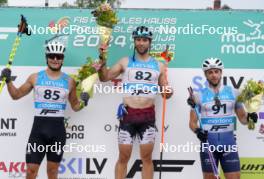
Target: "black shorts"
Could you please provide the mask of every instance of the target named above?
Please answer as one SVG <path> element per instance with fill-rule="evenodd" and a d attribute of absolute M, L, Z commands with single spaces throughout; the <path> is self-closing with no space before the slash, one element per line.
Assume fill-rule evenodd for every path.
<path fill-rule="evenodd" d="M 33 125 L 28 142 L 26 152 L 26 163 L 31 163 L 40 164 L 44 158 L 45 154 L 47 155 L 47 159 L 48 161 L 60 163 L 62 159 L 63 153 L 63 146 L 65 145 L 66 141 L 66 132 L 64 124 L 64 118 L 62 117 L 36 117 L 35 115 Z"/>
<path fill-rule="evenodd" d="M 133 143 L 133 139 L 137 136 L 139 140 L 140 144 L 145 144 L 154 143 L 155 141 L 156 130 L 155 121 L 155 114 L 154 105 L 153 107 L 142 109 L 134 109 L 129 107 L 125 108 L 127 109 L 128 114 L 123 117 L 123 120 L 120 121 L 118 136 L 118 143 L 121 144 L 131 144 Z"/>

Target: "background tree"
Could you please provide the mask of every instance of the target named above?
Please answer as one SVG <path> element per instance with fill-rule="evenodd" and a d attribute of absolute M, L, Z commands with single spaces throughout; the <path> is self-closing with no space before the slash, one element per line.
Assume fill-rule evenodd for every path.
<path fill-rule="evenodd" d="M 89 8 L 94 8 L 98 6 L 100 5 L 98 4 L 100 4 L 106 0 L 76 0 L 75 3 L 78 6 L 76 7 Z M 121 1 L 123 0 L 108 0 L 108 4 L 109 2 L 111 6 L 114 7 L 119 7 L 121 5 Z"/>
<path fill-rule="evenodd" d="M 75 7 L 76 9 L 76 5 L 72 5 L 67 2 L 65 2 L 61 4 L 60 7 L 65 8 L 74 8 Z"/>
<path fill-rule="evenodd" d="M 3 5 L 7 4 L 7 0 L 0 0 L 0 6 Z"/>

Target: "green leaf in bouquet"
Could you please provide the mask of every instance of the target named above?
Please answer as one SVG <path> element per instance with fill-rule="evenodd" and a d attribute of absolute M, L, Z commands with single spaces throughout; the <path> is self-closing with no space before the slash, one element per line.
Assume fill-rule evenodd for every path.
<path fill-rule="evenodd" d="M 78 71 L 78 80 L 81 81 L 95 73 L 96 73 L 96 69 L 91 65 L 93 65 L 93 61 L 91 57 L 88 57 L 87 60 L 86 64 L 83 65 Z"/>
<path fill-rule="evenodd" d="M 262 83 L 257 82 L 251 79 L 252 80 L 247 81 L 247 82 L 244 88 L 241 93 L 237 98 L 238 101 L 241 102 L 246 102 L 250 101 L 253 97 L 262 93 L 264 93 L 264 84 Z"/>

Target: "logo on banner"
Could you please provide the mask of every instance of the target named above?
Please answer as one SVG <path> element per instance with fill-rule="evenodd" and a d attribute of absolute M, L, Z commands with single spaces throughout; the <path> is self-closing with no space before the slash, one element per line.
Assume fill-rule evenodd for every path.
<path fill-rule="evenodd" d="M 160 172 L 160 170 L 163 172 L 182 172 L 184 168 L 184 166 L 190 166 L 194 164 L 195 160 L 162 160 L 162 168 L 160 168 L 160 160 L 153 160 L 154 170 L 154 172 Z M 135 174 L 142 171 L 142 161 L 140 160 L 136 160 L 129 171 L 126 177 L 129 178 L 134 178 Z"/>
<path fill-rule="evenodd" d="M 71 126 L 67 128 L 66 133 L 66 139 L 84 139 L 84 135 L 85 127 L 84 125 L 71 125 Z"/>
<path fill-rule="evenodd" d="M 2 162 L 4 161 L 0 162 L 0 172 L 9 173 L 10 175 L 19 173 L 21 174 L 26 172 L 26 162 Z"/>
<path fill-rule="evenodd" d="M 105 132 L 112 132 L 110 131 L 118 132 L 119 128 L 119 126 L 117 125 L 105 124 L 104 127 Z M 165 125 L 164 128 L 164 132 L 167 132 L 170 126 L 171 125 Z"/>
<path fill-rule="evenodd" d="M 264 175 L 264 162 L 263 164 L 264 158 L 262 157 L 258 157 L 260 158 L 240 158 L 241 168 L 241 178 L 256 179 L 262 179 Z"/>
<path fill-rule="evenodd" d="M 74 158 L 66 159 L 64 158 L 60 164 L 59 170 L 59 174 L 67 174 L 68 177 L 68 173 L 77 175 L 82 174 L 93 176 L 92 178 L 96 176 L 96 177 L 97 179 L 106 179 L 107 177 L 103 176 L 105 177 L 101 176 L 101 175 L 106 165 L 106 163 L 108 159 L 106 158 L 101 159 L 95 158 Z M 99 177 L 97 177 L 98 176 L 99 174 Z"/>
<path fill-rule="evenodd" d="M 246 27 L 245 28 L 247 29 L 247 33 L 243 33 L 231 34 L 232 33 L 223 34 L 221 38 L 221 42 L 223 43 L 221 47 L 221 53 L 226 54 L 264 54 L 264 47 L 263 43 L 264 39 L 264 35 L 262 31 L 264 28 L 264 21 L 262 21 L 254 22 L 253 20 L 247 19 L 249 20 L 243 21 L 243 23 Z"/>
<path fill-rule="evenodd" d="M 54 33 L 55 33 L 62 30 L 63 28 L 68 26 L 70 22 L 70 17 L 66 17 L 66 16 L 61 18 L 56 22 L 53 20 L 49 23 L 48 27 L 50 27 L 50 31 Z"/>
<path fill-rule="evenodd" d="M 243 76 L 238 77 L 230 76 L 223 76 L 222 81 L 223 85 L 226 85 L 231 86 L 236 89 L 239 89 L 245 80 L 245 77 Z M 196 91 L 198 91 L 204 88 L 204 87 L 208 87 L 208 83 L 205 77 L 203 76 L 195 76 L 192 78 L 192 82 L 194 86 L 193 85 L 193 90 Z"/>
<path fill-rule="evenodd" d="M 17 118 L 0 118 L 0 137 L 13 137 L 17 136 L 17 132 L 15 131 L 16 127 Z"/>

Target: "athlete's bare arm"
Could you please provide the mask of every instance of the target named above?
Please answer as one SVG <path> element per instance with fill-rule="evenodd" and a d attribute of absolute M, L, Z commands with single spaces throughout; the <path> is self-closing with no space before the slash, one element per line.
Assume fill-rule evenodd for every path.
<path fill-rule="evenodd" d="M 105 66 L 100 69 L 99 72 L 98 71 L 100 81 L 104 82 L 114 79 L 120 75 L 120 74 L 124 72 L 125 65 L 126 67 L 128 63 L 128 57 L 125 57 L 121 59 L 112 67 L 113 68 L 107 69 Z"/>
<path fill-rule="evenodd" d="M 16 88 L 12 82 L 10 82 L 7 84 L 7 88 L 9 93 L 12 98 L 12 99 L 17 100 L 30 93 L 33 88 L 37 77 L 37 73 L 33 73 L 35 74 L 31 74 L 25 82 L 26 83 L 22 84 L 19 88 Z"/>
<path fill-rule="evenodd" d="M 190 112 L 190 116 L 189 125 L 190 129 L 194 132 L 197 128 L 199 128 L 197 123 L 198 121 L 197 116 L 194 110 L 191 110 Z"/>

